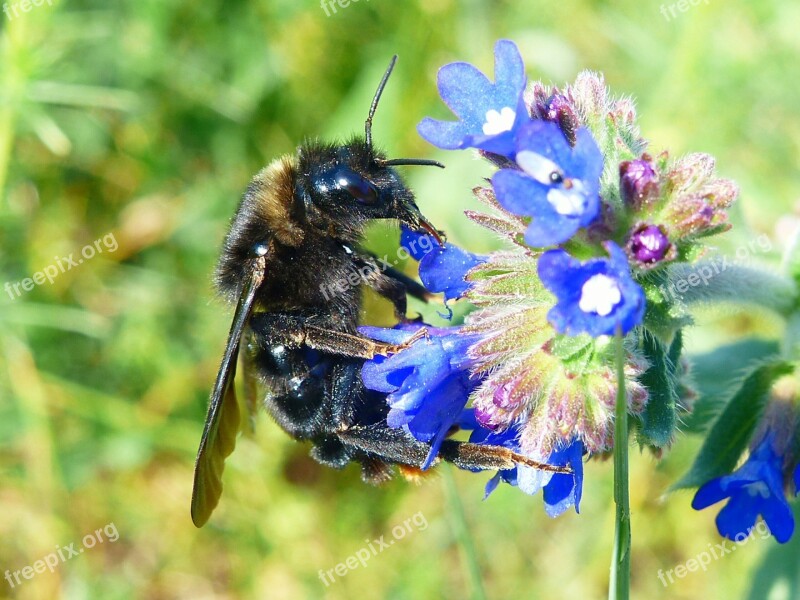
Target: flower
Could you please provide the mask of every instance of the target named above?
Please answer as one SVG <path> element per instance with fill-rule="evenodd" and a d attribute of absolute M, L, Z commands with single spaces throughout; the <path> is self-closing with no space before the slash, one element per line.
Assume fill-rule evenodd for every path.
<path fill-rule="evenodd" d="M 483 73 L 468 63 L 459 62 L 446 65 L 438 71 L 438 89 L 443 100 L 460 120 L 453 122 L 435 120 L 429 117 L 424 119 L 417 127 L 419 134 L 426 140 L 439 148 L 450 149 L 476 148 L 513 158 L 515 133 L 522 124 L 530 119 L 522 95 L 527 81 L 521 56 L 515 44 L 507 40 L 499 40 L 495 46 L 495 83 L 491 83 Z"/>
<path fill-rule="evenodd" d="M 620 193 L 623 200 L 628 206 L 638 209 L 651 200 L 658 196 L 659 192 L 658 175 L 648 155 L 643 155 L 642 159 L 621 162 L 619 166 L 620 184 Z"/>
<path fill-rule="evenodd" d="M 570 443 L 562 442 L 558 448 L 551 453 L 545 463 L 557 466 L 570 466 L 574 473 L 568 474 L 550 473 L 524 466 L 498 471 L 487 483 L 485 490 L 485 499 L 493 492 L 501 481 L 519 488 L 526 493 L 532 495 L 542 489 L 546 512 L 551 517 L 557 517 L 573 505 L 579 514 L 583 477 L 583 464 L 582 460 L 584 449 L 581 439 L 575 438 Z M 519 430 L 515 426 L 501 433 L 495 433 L 478 426 L 474 430 L 470 437 L 470 442 L 504 447 L 520 453 Z M 538 460 L 538 457 L 530 457 Z"/>
<path fill-rule="evenodd" d="M 594 337 L 605 335 L 614 335 L 619 325 L 624 335 L 641 322 L 644 316 L 645 300 L 643 290 L 631 277 L 626 257 L 620 248 L 612 242 L 606 242 L 605 246 L 610 258 L 595 258 L 581 264 L 562 250 L 549 250 L 539 258 L 538 272 L 543 284 L 557 296 L 558 301 L 548 314 L 548 320 L 557 331 L 573 336 L 584 332 Z"/>
<path fill-rule="evenodd" d="M 774 435 L 767 433 L 756 446 L 746 461 L 739 469 L 728 475 L 712 479 L 699 488 L 692 502 L 692 507 L 696 510 L 701 510 L 728 498 L 730 499 L 717 516 L 716 523 L 720 534 L 729 539 L 737 541 L 747 536 L 754 525 L 759 514 L 763 517 L 770 531 L 779 543 L 786 543 L 790 538 L 794 529 L 794 521 L 792 512 L 784 493 L 782 468 L 784 460 L 774 448 Z"/>
<path fill-rule="evenodd" d="M 362 380 L 367 388 L 388 394 L 386 398 L 390 409 L 387 418 L 388 427 L 403 428 L 418 440 L 431 444 L 431 448 L 422 468 L 427 469 L 433 462 L 443 441 L 458 418 L 467 402 L 470 393 L 479 382 L 479 378 L 472 377 L 468 369 L 470 362 L 467 356 L 467 349 L 477 336 L 463 335 L 458 327 L 444 329 L 428 327 L 422 322 L 397 325 L 394 329 L 374 327 L 362 327 L 358 330 L 367 337 L 394 344 L 403 343 L 422 327 L 426 327 L 428 335 L 403 351 L 388 357 L 377 356 L 362 366 Z"/>
<path fill-rule="evenodd" d="M 571 147 L 558 125 L 547 121 L 533 121 L 522 127 L 518 135 L 515 160 L 521 169 L 501 169 L 491 178 L 498 202 L 504 208 L 514 214 L 534 217 L 524 235 L 525 240 L 530 246 L 541 247 L 563 243 L 575 234 L 579 228 L 589 225 L 598 215 L 600 208 L 599 188 L 603 165 L 603 156 L 588 129 L 578 128 L 575 145 Z"/>
<path fill-rule="evenodd" d="M 664 260 L 671 248 L 670 240 L 660 226 L 643 224 L 633 230 L 629 240 L 628 245 L 629 254 L 638 262 L 646 265 L 656 263 Z"/>
<path fill-rule="evenodd" d="M 414 232 L 403 226 L 401 236 L 401 245 L 406 248 L 414 259 L 419 261 L 419 273 L 421 281 L 428 290 L 435 293 L 444 293 L 445 300 L 458 299 L 469 289 L 469 283 L 464 280 L 465 273 L 475 266 L 485 261 L 486 257 L 470 253 L 446 241 L 443 245 L 436 244 L 431 236 Z"/>

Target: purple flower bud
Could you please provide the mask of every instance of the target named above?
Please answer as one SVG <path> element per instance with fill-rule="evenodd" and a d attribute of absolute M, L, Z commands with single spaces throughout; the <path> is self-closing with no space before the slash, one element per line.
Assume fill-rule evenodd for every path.
<path fill-rule="evenodd" d="M 580 125 L 579 120 L 571 102 L 562 94 L 556 92 L 548 98 L 543 107 L 543 118 L 558 124 L 570 144 L 574 147 L 576 140 L 576 132 Z"/>
<path fill-rule="evenodd" d="M 670 243 L 669 239 L 661 227 L 656 225 L 648 225 L 644 224 L 636 228 L 632 234 L 628 244 L 628 249 L 631 256 L 640 263 L 647 264 L 653 264 L 661 261 L 666 257 L 670 247 Z"/>
<path fill-rule="evenodd" d="M 619 167 L 620 179 L 620 190 L 623 201 L 629 206 L 637 210 L 657 196 L 659 192 L 658 176 L 647 155 L 643 155 L 642 159 L 621 162 Z"/>
<path fill-rule="evenodd" d="M 474 415 L 478 423 L 483 427 L 491 431 L 495 431 L 501 428 L 500 425 L 494 422 L 492 413 L 484 411 L 479 407 L 475 407 Z"/>

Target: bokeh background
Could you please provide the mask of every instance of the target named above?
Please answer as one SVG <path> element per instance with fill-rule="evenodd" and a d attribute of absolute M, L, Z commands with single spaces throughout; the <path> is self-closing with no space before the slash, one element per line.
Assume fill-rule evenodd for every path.
<path fill-rule="evenodd" d="M 391 155 L 438 158 L 448 170 L 407 169 L 423 211 L 456 242 L 482 252 L 498 246 L 462 216 L 486 168 L 469 153 L 444 153 L 427 146 L 414 132 L 421 117 L 447 115 L 436 94 L 435 72 L 443 63 L 464 59 L 491 71 L 493 42 L 503 36 L 519 43 L 531 78 L 562 84 L 586 68 L 602 71 L 615 92 L 636 98 L 643 132 L 656 150 L 712 152 L 722 175 L 738 180 L 743 190 L 731 234 L 718 241 L 722 253 L 767 234 L 772 250 L 749 257 L 766 268 L 776 268 L 800 194 L 800 35 L 800 4 L 788 1 L 704 0 L 665 19 L 657 2 L 450 0 L 361 0 L 327 14 L 315 0 L 168 2 L 151 0 L 46 1 L 24 13 L 19 0 L 0 19 L 0 284 L 17 282 L 110 233 L 119 245 L 17 297 L 0 290 L 0 570 L 18 570 L 112 522 L 120 535 L 14 587 L 0 580 L 0 598 L 276 598 L 479 598 L 465 566 L 473 548 L 488 598 L 605 598 L 613 530 L 611 463 L 589 463 L 581 513 L 548 519 L 540 500 L 505 486 L 482 502 L 485 475 L 443 472 L 416 486 L 397 480 L 378 490 L 361 483 L 355 466 L 340 473 L 322 468 L 262 414 L 255 435 L 242 438 L 227 467 L 223 500 L 208 526 L 196 531 L 188 517 L 192 468 L 210 390 L 232 314 L 215 296 L 210 276 L 226 225 L 251 175 L 308 136 L 339 137 L 361 131 L 371 95 L 392 53 L 401 55 L 376 118 L 374 137 Z M 665 588 L 656 576 L 719 543 L 711 510 L 695 513 L 687 492 L 666 496 L 667 487 L 688 467 L 699 441 L 687 431 L 661 462 L 638 450 L 632 453 L 633 593 L 636 598 L 790 598 L 790 583 L 779 579 L 768 592 L 754 573 L 760 564 L 799 560 L 800 549 L 774 555 L 775 541 L 758 539 Z M 697 355 L 753 331 L 769 342 L 780 326 L 755 310 L 699 313 L 697 326 L 688 331 L 688 350 Z M 428 523 L 327 587 L 318 576 L 420 512 Z M 743 362 L 759 353 L 736 352 L 714 375 L 717 392 Z M 371 232 L 369 246 L 380 252 L 396 249 L 396 231 L 385 227 Z M 383 301 L 367 297 L 364 321 L 388 324 L 391 312 Z M 433 319 L 438 307 L 411 306 Z"/>

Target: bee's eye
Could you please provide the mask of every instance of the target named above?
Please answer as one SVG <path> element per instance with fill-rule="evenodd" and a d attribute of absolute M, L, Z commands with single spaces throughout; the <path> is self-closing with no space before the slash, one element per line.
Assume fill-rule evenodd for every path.
<path fill-rule="evenodd" d="M 345 190 L 356 200 L 362 204 L 371 206 L 377 204 L 379 195 L 375 186 L 369 181 L 347 167 L 338 168 L 334 175 L 334 179 L 335 185 L 341 189 Z"/>

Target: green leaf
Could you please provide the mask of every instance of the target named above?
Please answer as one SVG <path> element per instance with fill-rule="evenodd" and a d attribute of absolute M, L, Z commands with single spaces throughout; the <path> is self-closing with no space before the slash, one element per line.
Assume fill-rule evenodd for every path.
<path fill-rule="evenodd" d="M 678 398 L 676 390 L 675 365 L 682 348 L 682 335 L 678 331 L 669 351 L 662 342 L 645 330 L 642 341 L 642 349 L 651 366 L 639 380 L 648 389 L 649 398 L 642 416 L 641 434 L 645 443 L 660 447 L 664 447 L 672 441 L 677 425 L 677 410 Z"/>
<path fill-rule="evenodd" d="M 725 302 L 740 305 L 751 305 L 763 307 L 784 316 L 789 314 L 794 307 L 797 300 L 797 287 L 792 279 L 765 270 L 738 265 L 729 260 L 727 256 L 721 260 L 703 261 L 692 264 L 680 263 L 671 265 L 667 270 L 669 278 L 666 287 L 666 293 L 671 300 L 687 306 Z"/>
<path fill-rule="evenodd" d="M 659 272 L 649 274 L 640 281 L 646 294 L 647 306 L 645 316 L 645 328 L 654 335 L 664 344 L 671 344 L 677 332 L 684 327 L 692 324 L 692 319 L 682 308 L 670 301 L 666 272 L 663 270 Z"/>
<path fill-rule="evenodd" d="M 757 366 L 744 380 L 741 385 L 712 426 L 696 459 L 688 473 L 670 489 L 698 487 L 713 478 L 731 472 L 746 448 L 766 405 L 771 387 L 777 379 L 793 371 L 793 366 L 789 363 L 777 360 Z"/>
<path fill-rule="evenodd" d="M 779 347 L 776 341 L 751 338 L 717 348 L 710 352 L 690 358 L 692 379 L 698 393 L 698 398 L 689 414 L 683 418 L 682 431 L 689 433 L 703 433 L 723 409 L 727 400 L 732 396 L 730 376 L 720 377 L 721 372 L 727 375 L 743 373 L 755 364 L 774 357 L 779 353 Z"/>
<path fill-rule="evenodd" d="M 585 334 L 575 336 L 558 335 L 554 337 L 551 351 L 553 355 L 561 359 L 564 364 L 565 369 L 569 372 L 579 374 L 584 370 L 594 354 L 594 339 Z"/>

